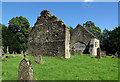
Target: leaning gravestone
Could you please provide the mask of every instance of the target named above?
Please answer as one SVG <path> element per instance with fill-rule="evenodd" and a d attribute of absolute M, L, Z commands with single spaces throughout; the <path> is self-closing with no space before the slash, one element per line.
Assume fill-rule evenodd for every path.
<path fill-rule="evenodd" d="M 40 55 L 35 55 L 34 57 L 34 61 L 38 63 L 42 63 L 42 56 Z"/>
<path fill-rule="evenodd" d="M 24 58 L 20 63 L 19 65 L 18 74 L 18 80 L 33 80 L 33 70 L 32 65 L 29 59 L 28 58 Z"/>

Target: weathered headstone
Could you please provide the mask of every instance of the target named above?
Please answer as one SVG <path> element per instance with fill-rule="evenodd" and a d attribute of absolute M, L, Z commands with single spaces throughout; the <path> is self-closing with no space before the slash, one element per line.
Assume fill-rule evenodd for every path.
<path fill-rule="evenodd" d="M 120 52 L 118 50 L 115 54 L 116 57 L 119 58 L 120 58 Z"/>
<path fill-rule="evenodd" d="M 34 61 L 38 63 L 42 63 L 42 56 L 40 55 L 35 55 L 34 57 Z"/>
<path fill-rule="evenodd" d="M 101 56 L 104 57 L 106 56 L 106 51 L 101 51 Z"/>
<path fill-rule="evenodd" d="M 83 54 L 83 52 L 84 51 L 80 50 L 79 49 L 78 54 L 82 55 L 80 54 Z"/>
<path fill-rule="evenodd" d="M 14 53 L 17 54 L 17 52 Z"/>
<path fill-rule="evenodd" d="M 71 55 L 75 55 L 74 52 L 73 48 L 72 50 L 71 48 Z"/>
<path fill-rule="evenodd" d="M 15 54 L 14 50 L 12 54 Z"/>
<path fill-rule="evenodd" d="M 24 54 L 22 50 L 21 53 L 22 54 Z"/>
<path fill-rule="evenodd" d="M 24 58 L 20 63 L 19 65 L 18 74 L 18 80 L 33 80 L 33 70 L 32 65 L 29 59 L 28 58 Z"/>
<path fill-rule="evenodd" d="M 24 55 L 27 55 L 27 52 L 24 52 Z"/>
<path fill-rule="evenodd" d="M 115 56 L 118 56 L 118 53 L 116 51 Z"/>
<path fill-rule="evenodd" d="M 97 48 L 97 58 L 101 58 L 101 49 L 99 48 Z"/>
<path fill-rule="evenodd" d="M 7 45 L 7 54 L 9 54 L 9 49 Z"/>

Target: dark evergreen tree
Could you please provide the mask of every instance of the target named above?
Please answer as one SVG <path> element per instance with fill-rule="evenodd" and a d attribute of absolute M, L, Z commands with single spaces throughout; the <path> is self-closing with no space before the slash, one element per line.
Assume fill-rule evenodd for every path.
<path fill-rule="evenodd" d="M 115 54 L 118 50 L 120 53 L 120 27 L 116 27 L 114 30 L 110 31 L 106 29 L 103 31 L 104 36 L 105 36 L 103 40 L 103 47 L 102 45 L 103 51 L 104 49 L 107 53 L 108 54 Z"/>

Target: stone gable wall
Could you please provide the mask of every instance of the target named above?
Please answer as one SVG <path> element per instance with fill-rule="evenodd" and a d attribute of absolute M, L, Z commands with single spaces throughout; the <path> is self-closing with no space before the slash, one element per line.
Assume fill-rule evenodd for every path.
<path fill-rule="evenodd" d="M 73 50 L 75 49 L 74 46 L 75 43 L 80 42 L 84 43 L 87 47 L 88 46 L 92 38 L 93 39 L 97 37 L 95 36 L 85 28 L 79 24 L 78 24 L 75 29 L 74 29 L 71 37 L 70 44 L 71 44 L 70 49 Z M 86 46 L 85 53 L 87 49 L 87 53 L 88 51 Z M 83 52 L 85 51 L 80 51 Z M 82 54 L 82 53 L 81 52 L 81 54 Z"/>
<path fill-rule="evenodd" d="M 66 34 L 65 36 L 67 26 L 65 25 L 63 21 L 59 19 L 55 16 L 53 14 L 53 16 L 48 12 L 50 11 L 44 10 L 41 12 L 41 16 L 39 16 L 34 26 L 29 35 L 28 50 L 28 54 L 35 55 L 35 54 L 48 56 L 52 56 L 65 57 L 65 40 L 66 36 L 65 38 Z"/>
<path fill-rule="evenodd" d="M 89 32 L 89 31 L 79 24 L 77 26 L 73 31 L 71 38 L 71 48 L 76 42 L 80 42 L 78 41 L 85 43 L 87 46 L 89 42 L 89 41 L 94 38 L 97 38 Z"/>
<path fill-rule="evenodd" d="M 89 42 L 90 44 L 91 39 L 98 38 L 95 36 L 85 28 L 79 24 L 77 26 L 73 31 L 72 36 L 70 36 L 69 29 L 64 23 L 63 21 L 59 19 L 55 16 L 50 14 L 51 13 L 47 10 L 43 10 L 40 14 L 42 15 L 40 16 L 38 16 L 37 20 L 29 35 L 28 48 L 27 52 L 29 53 L 27 54 L 34 55 L 39 55 L 50 56 L 54 56 L 66 58 L 70 58 L 70 53 L 73 49 L 74 51 L 73 45 L 78 42 L 83 43 L 81 44 L 85 44 L 85 46 L 88 46 Z M 86 49 L 84 50 L 80 51 L 82 52 L 88 50 Z M 81 45 L 80 47 L 82 47 Z"/>

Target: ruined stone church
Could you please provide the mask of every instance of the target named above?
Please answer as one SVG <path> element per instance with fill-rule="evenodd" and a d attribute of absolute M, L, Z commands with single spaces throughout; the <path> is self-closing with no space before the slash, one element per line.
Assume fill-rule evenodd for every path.
<path fill-rule="evenodd" d="M 92 56 L 97 56 L 97 48 L 101 47 L 99 45 L 99 41 L 95 35 L 94 35 L 89 31 L 85 28 L 79 24 L 78 24 L 74 30 L 73 31 L 70 42 L 71 43 L 70 47 L 71 51 L 72 52 L 76 53 L 81 54 L 85 53 L 86 54 L 90 53 Z"/>
<path fill-rule="evenodd" d="M 54 15 L 51 15 L 49 11 L 47 10 L 43 10 L 40 14 L 42 15 L 38 17 L 36 22 L 29 35 L 28 42 L 28 51 L 27 49 L 28 54 L 33 55 L 53 56 L 57 57 L 66 58 L 70 58 L 72 52 L 77 53 L 83 54 L 86 49 L 88 45 L 89 46 L 89 50 L 86 50 L 91 53 L 89 54 L 96 55 L 97 55 L 97 48 L 99 48 L 99 41 L 96 36 L 95 36 L 90 32 L 82 26 L 79 23 L 77 26 L 73 31 L 72 36 L 70 36 L 69 29 L 69 27 L 65 25 L 63 21 L 59 19 Z"/>
<path fill-rule="evenodd" d="M 54 15 L 52 16 L 48 10 L 44 10 L 41 12 L 41 16 L 39 16 L 36 22 L 29 35 L 28 50 L 28 54 L 35 55 L 53 56 L 55 56 L 65 58 L 70 58 L 70 49 L 69 45 L 70 41 L 70 37 L 69 28 L 65 25 L 63 21 L 59 19 L 55 16 Z"/>

